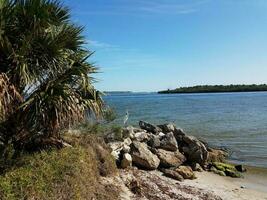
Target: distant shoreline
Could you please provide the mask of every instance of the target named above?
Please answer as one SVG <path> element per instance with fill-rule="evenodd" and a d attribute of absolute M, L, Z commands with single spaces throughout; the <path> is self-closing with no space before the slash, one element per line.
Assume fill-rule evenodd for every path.
<path fill-rule="evenodd" d="M 172 90 L 167 90 L 159 91 L 158 94 L 176 94 L 181 93 L 179 94 L 188 93 L 220 93 L 239 92 L 266 92 L 267 90 L 267 85 L 265 84 L 258 85 L 252 84 L 254 85 L 201 85 L 190 87 L 182 87 Z"/>

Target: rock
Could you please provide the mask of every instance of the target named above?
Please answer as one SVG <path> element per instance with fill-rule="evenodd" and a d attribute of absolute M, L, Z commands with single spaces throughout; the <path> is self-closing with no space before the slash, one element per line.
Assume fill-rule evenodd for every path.
<path fill-rule="evenodd" d="M 123 149 L 123 145 L 125 145 L 121 142 L 110 142 L 112 143 L 108 143 L 108 145 L 111 149 L 111 154 L 115 159 L 117 162 L 121 159 L 120 158 L 121 150 Z"/>
<path fill-rule="evenodd" d="M 179 181 L 183 181 L 184 180 L 183 176 L 182 176 L 177 172 L 173 170 L 169 169 L 160 169 L 164 175 L 165 176 Z"/>
<path fill-rule="evenodd" d="M 127 127 L 122 129 L 123 136 L 125 137 L 129 137 L 134 134 L 134 127 L 130 126 Z"/>
<path fill-rule="evenodd" d="M 178 151 L 174 152 L 168 151 L 162 149 L 158 149 L 156 153 L 156 154 L 160 160 L 160 166 L 166 168 L 173 167 L 177 167 L 184 163 L 186 161 L 186 157 Z"/>
<path fill-rule="evenodd" d="M 174 135 L 178 143 L 179 144 L 183 142 L 183 138 L 186 134 L 185 133 L 182 129 L 177 129 L 174 131 Z"/>
<path fill-rule="evenodd" d="M 171 123 L 166 123 L 168 124 L 158 125 L 159 128 L 161 128 L 162 132 L 166 134 L 166 133 L 173 132 L 177 129 L 176 128 L 175 124 Z"/>
<path fill-rule="evenodd" d="M 195 179 L 196 177 L 192 169 L 188 166 L 180 166 L 174 170 L 179 173 L 184 179 Z"/>
<path fill-rule="evenodd" d="M 124 127 L 122 132 L 123 138 L 127 138 L 127 137 L 131 139 L 132 139 L 136 138 L 134 137 L 136 133 L 141 132 L 146 132 L 146 131 L 139 128 L 131 127 L 133 126 L 129 126 L 125 128 Z"/>
<path fill-rule="evenodd" d="M 112 151 L 111 154 L 116 161 L 117 163 L 119 160 L 120 156 L 120 152 Z"/>
<path fill-rule="evenodd" d="M 134 140 L 141 142 L 147 142 L 149 140 L 150 136 L 150 134 L 146 132 L 138 132 L 134 134 Z"/>
<path fill-rule="evenodd" d="M 155 135 L 151 135 L 151 136 L 147 143 L 150 147 L 155 148 L 161 147 L 160 146 L 160 136 Z"/>
<path fill-rule="evenodd" d="M 161 139 L 160 144 L 160 148 L 165 150 L 172 151 L 177 151 L 178 149 L 178 145 L 173 133 L 171 132 L 169 133 L 168 133 Z"/>
<path fill-rule="evenodd" d="M 199 163 L 193 163 L 191 166 L 193 171 L 195 171 L 202 172 L 203 170 L 203 169 L 200 165 Z"/>
<path fill-rule="evenodd" d="M 226 171 L 227 169 L 233 171 L 235 171 L 236 170 L 234 166 L 233 165 L 219 162 L 215 162 L 211 164 L 217 169 L 221 171 Z"/>
<path fill-rule="evenodd" d="M 134 134 L 130 134 L 129 138 L 132 140 L 136 139 L 135 138 Z"/>
<path fill-rule="evenodd" d="M 226 176 L 225 172 L 223 171 L 217 170 L 213 165 L 210 169 L 210 171 L 221 176 Z"/>
<path fill-rule="evenodd" d="M 130 153 L 132 156 L 133 164 L 134 164 L 138 167 L 145 169 L 152 170 L 157 169 L 160 163 L 160 161 L 156 155 L 155 155 L 150 151 L 145 143 L 142 143 L 135 141 L 130 145 L 131 149 Z"/>
<path fill-rule="evenodd" d="M 208 157 L 207 161 L 210 162 L 224 162 L 227 156 L 228 156 L 227 152 L 226 152 L 222 150 L 210 148 L 208 148 Z"/>
<path fill-rule="evenodd" d="M 121 168 L 123 168 L 124 169 L 132 166 L 132 158 L 130 154 L 126 153 L 123 155 L 123 158 L 121 162 Z"/>
<path fill-rule="evenodd" d="M 123 152 L 124 153 L 129 153 L 129 148 L 130 148 L 129 146 L 132 142 L 130 138 L 125 138 L 123 142 L 112 142 L 108 143 L 108 145 L 111 149 L 111 154 L 115 159 L 117 164 L 119 165 L 122 157 L 121 153 Z"/>
<path fill-rule="evenodd" d="M 179 144 L 180 141 L 182 141 L 182 137 L 186 135 L 184 131 L 181 129 L 177 128 L 175 124 L 171 123 L 166 123 L 168 124 L 158 125 L 158 128 L 159 126 L 162 130 L 164 134 L 165 133 L 173 132 L 175 137 Z"/>
<path fill-rule="evenodd" d="M 157 135 L 161 138 L 165 136 L 165 134 L 161 132 Z"/>
<path fill-rule="evenodd" d="M 152 124 L 142 121 L 140 121 L 139 124 L 140 128 L 145 130 L 149 132 L 155 134 L 159 134 L 157 133 L 162 132 L 162 130 L 158 127 Z"/>
<path fill-rule="evenodd" d="M 217 174 L 221 176 L 226 176 L 225 172 L 217 170 Z"/>
<path fill-rule="evenodd" d="M 227 169 L 226 168 L 225 173 L 226 175 L 231 177 L 234 178 L 242 178 L 243 176 L 238 172 L 233 170 Z"/>
<path fill-rule="evenodd" d="M 213 166 L 210 168 L 213 169 L 212 167 L 216 168 L 218 171 L 222 171 L 223 172 L 227 175 L 225 176 L 229 176 L 235 178 L 240 178 L 243 176 L 236 170 L 235 166 L 234 166 L 230 164 L 223 163 L 217 162 L 212 163 Z"/>
<path fill-rule="evenodd" d="M 125 140 L 124 138 L 123 144 L 128 145 L 126 146 L 131 146 L 129 145 L 133 142 L 132 141 L 130 138 L 126 138 Z"/>
<path fill-rule="evenodd" d="M 129 146 L 125 144 L 123 146 L 122 152 L 123 150 L 123 153 L 129 153 L 130 151 L 130 146 Z"/>
<path fill-rule="evenodd" d="M 143 132 L 148 132 L 145 130 L 140 128 L 136 128 L 135 126 L 134 131 L 134 133 Z"/>
<path fill-rule="evenodd" d="M 213 172 L 218 171 L 214 166 L 211 166 L 209 170 L 209 171 Z"/>
<path fill-rule="evenodd" d="M 245 167 L 242 165 L 236 165 L 235 168 L 238 172 L 242 172 L 242 173 L 247 171 Z"/>
<path fill-rule="evenodd" d="M 204 167 L 206 165 L 208 156 L 208 152 L 204 144 L 198 140 L 198 139 L 193 136 L 189 136 L 185 135 L 186 136 L 183 136 L 182 152 L 184 152 L 184 153 L 187 158 L 189 162 L 194 163 L 198 163 L 202 166 Z"/>

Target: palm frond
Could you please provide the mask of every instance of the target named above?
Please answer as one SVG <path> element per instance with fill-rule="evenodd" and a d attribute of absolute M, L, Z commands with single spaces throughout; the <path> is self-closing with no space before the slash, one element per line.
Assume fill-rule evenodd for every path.
<path fill-rule="evenodd" d="M 63 128 L 82 120 L 88 112 L 97 117 L 101 117 L 103 105 L 101 95 L 94 87 L 94 78 L 91 76 L 99 70 L 92 64 L 88 62 L 92 53 L 84 48 L 85 43 L 85 39 L 82 34 L 84 28 L 71 23 L 69 9 L 65 7 L 56 0 L 0 0 L 0 114 L 0 126 L 4 124 L 11 124 L 15 127 L 9 127 L 5 131 L 14 134 L 12 137 L 14 141 L 26 142 L 36 137 L 59 137 L 59 131 Z M 0 132 L 0 137 L 5 134 Z"/>
<path fill-rule="evenodd" d="M 22 96 L 18 93 L 15 87 L 10 82 L 6 74 L 2 73 L 0 73 L 0 123 L 4 121 L 9 115 L 13 113 L 16 108 L 14 105 L 15 103 L 19 103 L 23 101 L 23 100 Z"/>

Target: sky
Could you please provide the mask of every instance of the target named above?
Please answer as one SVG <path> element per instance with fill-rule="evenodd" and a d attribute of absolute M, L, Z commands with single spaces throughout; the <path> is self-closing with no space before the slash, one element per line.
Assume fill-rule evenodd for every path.
<path fill-rule="evenodd" d="M 88 43 L 85 47 L 96 52 L 89 60 L 99 67 L 100 73 L 94 76 L 97 80 L 96 88 L 102 91 L 122 91 L 149 92 L 175 88 L 185 86 L 223 84 L 256 84 L 267 83 L 267 0 L 74 0 L 63 0 L 65 5 L 70 6 L 73 22 L 85 27 L 84 33 Z"/>

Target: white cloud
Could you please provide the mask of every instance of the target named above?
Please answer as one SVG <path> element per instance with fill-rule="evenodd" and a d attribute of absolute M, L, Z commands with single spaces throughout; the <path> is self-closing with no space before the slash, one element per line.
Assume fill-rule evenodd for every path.
<path fill-rule="evenodd" d="M 161 14 L 169 14 L 176 15 L 193 13 L 199 10 L 201 6 L 205 4 L 210 2 L 212 0 L 189 0 L 185 1 L 181 0 L 153 0 L 155 1 L 147 0 L 138 0 L 132 1 L 118 0 L 111 3 L 113 4 L 104 5 L 101 7 L 97 7 L 92 10 L 80 11 L 79 14 L 86 15 L 139 15 L 146 14 L 144 15 Z"/>
<path fill-rule="evenodd" d="M 117 51 L 121 50 L 121 48 L 117 45 L 115 45 L 111 44 L 98 41 L 94 40 L 90 40 L 88 41 L 89 47 L 90 47 L 94 48 L 100 50 L 98 49 L 102 50 Z"/>

